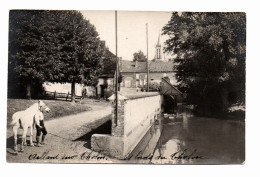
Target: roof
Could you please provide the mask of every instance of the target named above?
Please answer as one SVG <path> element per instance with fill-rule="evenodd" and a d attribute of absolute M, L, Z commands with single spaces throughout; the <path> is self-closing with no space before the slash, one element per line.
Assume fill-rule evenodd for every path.
<path fill-rule="evenodd" d="M 173 61 L 151 61 L 149 65 L 149 71 L 152 72 L 172 72 L 174 71 L 173 66 L 174 68 L 174 64 Z"/>
<path fill-rule="evenodd" d="M 147 69 L 146 62 L 135 62 L 131 61 L 121 60 L 120 63 L 120 71 L 123 72 L 145 72 Z"/>
<path fill-rule="evenodd" d="M 157 44 L 156 46 L 161 46 L 160 43 L 160 35 L 159 33 Z"/>
<path fill-rule="evenodd" d="M 167 79 L 163 78 L 161 79 L 164 81 L 170 86 L 182 95 L 183 93 L 180 91 L 170 83 Z"/>
<path fill-rule="evenodd" d="M 146 72 L 147 69 L 146 62 L 135 62 L 131 61 L 121 60 L 120 63 L 120 71 L 123 72 Z M 174 64 L 173 61 L 149 61 L 149 72 L 172 72 L 174 71 L 173 66 L 174 68 Z"/>

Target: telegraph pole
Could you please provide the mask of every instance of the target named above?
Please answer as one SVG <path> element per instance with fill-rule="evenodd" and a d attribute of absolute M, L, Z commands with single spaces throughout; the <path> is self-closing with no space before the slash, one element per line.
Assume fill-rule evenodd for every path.
<path fill-rule="evenodd" d="M 148 23 L 146 23 L 146 36 L 147 50 L 147 92 L 149 92 L 149 68 L 148 53 Z"/>
<path fill-rule="evenodd" d="M 116 79 L 115 83 L 116 81 L 115 86 L 115 124 L 117 127 L 118 113 L 118 61 L 117 46 L 117 11 L 115 11 L 115 36 L 116 52 L 116 71 L 115 76 L 116 74 L 115 78 L 116 76 L 115 81 Z"/>

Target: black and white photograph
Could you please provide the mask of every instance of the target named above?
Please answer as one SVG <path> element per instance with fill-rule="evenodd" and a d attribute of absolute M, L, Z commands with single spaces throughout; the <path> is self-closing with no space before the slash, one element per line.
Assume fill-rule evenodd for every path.
<path fill-rule="evenodd" d="M 7 109 L 6 142 L 6 161 L 12 163 L 66 163 L 131 164 L 167 164 L 190 165 L 245 164 L 245 156 L 246 68 L 246 44 L 247 16 L 245 12 L 136 11 L 110 10 L 65 10 L 9 9 Z"/>

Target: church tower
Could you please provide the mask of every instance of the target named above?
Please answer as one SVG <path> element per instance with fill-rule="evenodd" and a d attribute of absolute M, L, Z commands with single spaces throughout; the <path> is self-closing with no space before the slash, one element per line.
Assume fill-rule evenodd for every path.
<path fill-rule="evenodd" d="M 160 35 L 159 33 L 157 44 L 156 44 L 155 48 L 156 52 L 155 50 L 155 55 L 154 59 L 157 60 L 161 60 L 162 58 L 161 48 L 160 39 Z"/>

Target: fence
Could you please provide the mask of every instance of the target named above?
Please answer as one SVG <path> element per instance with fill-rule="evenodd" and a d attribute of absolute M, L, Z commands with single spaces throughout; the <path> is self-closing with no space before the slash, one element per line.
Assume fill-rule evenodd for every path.
<path fill-rule="evenodd" d="M 64 100 L 69 101 L 67 100 L 72 100 L 72 94 L 68 93 L 70 92 L 66 93 L 59 93 L 55 91 L 56 92 L 45 91 L 44 94 L 43 98 L 44 97 L 46 99 L 55 99 L 53 100 L 57 99 L 60 100 Z M 79 96 L 75 95 L 75 100 L 79 100 L 79 102 L 81 101 L 83 97 L 81 96 Z"/>

